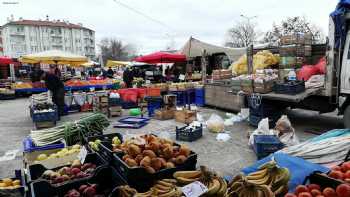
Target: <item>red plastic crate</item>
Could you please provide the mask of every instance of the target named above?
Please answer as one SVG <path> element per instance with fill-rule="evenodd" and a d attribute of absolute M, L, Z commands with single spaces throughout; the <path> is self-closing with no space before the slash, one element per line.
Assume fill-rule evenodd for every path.
<path fill-rule="evenodd" d="M 157 97 L 161 95 L 161 88 L 147 88 L 146 91 L 146 95 L 148 96 Z"/>

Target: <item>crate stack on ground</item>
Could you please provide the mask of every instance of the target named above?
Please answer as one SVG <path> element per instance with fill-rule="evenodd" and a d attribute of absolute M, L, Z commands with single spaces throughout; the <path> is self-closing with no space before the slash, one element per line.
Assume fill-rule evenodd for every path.
<path fill-rule="evenodd" d="M 311 50 L 312 38 L 311 34 L 304 34 L 299 33 L 295 34 L 283 36 L 282 36 L 280 40 L 280 45 L 279 49 L 280 57 L 280 65 L 279 63 L 280 72 L 286 72 L 285 69 L 289 72 L 288 70 L 292 69 L 296 69 L 300 68 L 303 63 L 311 56 Z"/>
<path fill-rule="evenodd" d="M 108 117 L 110 117 L 121 116 L 122 114 L 122 102 L 120 98 L 121 97 L 111 97 L 112 93 L 109 96 L 108 105 L 109 103 L 108 112 Z"/>
<path fill-rule="evenodd" d="M 59 118 L 58 115 L 57 106 L 51 102 L 51 100 L 50 96 L 46 93 L 41 93 L 43 94 L 39 94 L 31 96 L 31 104 L 29 108 L 30 108 L 30 115 L 33 121 L 35 126 L 37 129 L 44 128 L 52 127 L 56 125 L 56 120 L 57 122 Z"/>
<path fill-rule="evenodd" d="M 249 115 L 249 121 L 250 125 L 257 127 L 260 121 L 265 118 L 268 118 L 270 127 L 274 127 L 275 124 L 282 114 L 282 112 L 283 106 L 279 107 L 278 103 L 271 101 L 267 100 L 263 100 L 260 96 L 254 94 L 248 97 Z"/>
<path fill-rule="evenodd" d="M 149 117 L 153 117 L 156 110 L 161 108 L 163 104 L 163 99 L 161 95 L 161 88 L 147 88 L 146 91 L 146 95 L 144 98 L 144 99 L 147 103 L 147 107 L 148 115 Z"/>
<path fill-rule="evenodd" d="M 195 87 L 195 103 L 196 105 L 201 107 L 205 105 L 205 93 L 203 85 L 199 85 Z"/>
<path fill-rule="evenodd" d="M 162 120 L 166 120 L 173 119 L 174 117 L 174 113 L 176 109 L 176 104 L 177 96 L 173 94 L 168 94 L 163 96 L 163 104 L 162 108 L 155 110 L 154 117 L 155 119 Z"/>
<path fill-rule="evenodd" d="M 94 112 L 98 112 L 102 113 L 106 115 L 108 115 L 109 111 L 109 100 L 108 93 L 106 92 L 99 92 L 101 93 L 96 93 L 96 94 L 93 99 L 93 110 Z"/>

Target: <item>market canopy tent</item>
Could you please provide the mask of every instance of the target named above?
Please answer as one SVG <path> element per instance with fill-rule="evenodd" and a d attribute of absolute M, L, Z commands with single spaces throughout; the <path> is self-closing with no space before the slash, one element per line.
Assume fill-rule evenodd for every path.
<path fill-rule="evenodd" d="M 192 37 L 190 37 L 190 38 L 180 50 L 180 53 L 185 55 L 188 58 L 193 58 L 197 57 L 202 56 L 203 49 L 204 50 L 206 50 L 207 55 L 209 55 L 221 53 L 225 53 L 228 57 L 231 62 L 233 62 L 239 59 L 239 57 L 240 57 L 246 53 L 246 48 L 231 48 L 218 46 L 206 43 L 196 39 Z"/>
<path fill-rule="evenodd" d="M 19 61 L 23 63 L 35 63 L 56 64 L 68 64 L 72 66 L 79 66 L 84 63 L 88 62 L 88 61 L 87 57 L 70 53 L 68 52 L 57 50 L 51 50 L 49 51 L 45 51 L 33 54 L 24 55 L 19 58 Z"/>
<path fill-rule="evenodd" d="M 168 63 L 185 62 L 186 60 L 186 56 L 182 54 L 176 54 L 165 52 L 156 52 L 143 56 L 138 57 L 133 61 L 148 63 L 152 64 L 161 63 Z"/>
<path fill-rule="evenodd" d="M 13 62 L 12 58 L 5 56 L 0 56 L 0 64 L 5 65 L 13 63 Z"/>
<path fill-rule="evenodd" d="M 89 61 L 89 62 L 84 63 L 79 66 L 86 67 L 91 67 L 95 65 L 99 65 L 99 63 L 93 61 Z"/>
<path fill-rule="evenodd" d="M 126 61 L 121 61 L 111 60 L 107 60 L 107 62 L 106 67 L 110 67 L 125 66 L 130 65 L 130 62 Z"/>

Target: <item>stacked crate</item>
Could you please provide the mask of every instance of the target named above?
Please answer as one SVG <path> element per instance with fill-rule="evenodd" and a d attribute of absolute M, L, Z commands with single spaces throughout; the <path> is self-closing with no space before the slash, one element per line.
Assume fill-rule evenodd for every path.
<path fill-rule="evenodd" d="M 122 102 L 120 98 L 109 98 L 109 102 L 108 115 L 110 117 L 121 116 L 122 114 Z"/>
<path fill-rule="evenodd" d="M 109 105 L 108 95 L 95 95 L 93 101 L 93 110 L 94 112 L 98 112 L 102 113 L 106 115 L 108 115 L 108 111 Z"/>
<path fill-rule="evenodd" d="M 305 60 L 311 56 L 311 50 L 312 38 L 311 34 L 310 34 L 296 33 L 298 34 L 294 34 L 283 36 L 281 37 L 280 42 L 279 52 L 280 54 L 280 69 L 296 69 L 301 67 L 301 66 L 305 61 Z"/>

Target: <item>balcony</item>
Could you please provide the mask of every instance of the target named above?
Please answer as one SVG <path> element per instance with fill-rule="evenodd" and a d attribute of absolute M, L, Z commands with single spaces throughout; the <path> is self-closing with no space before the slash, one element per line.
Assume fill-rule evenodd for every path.
<path fill-rule="evenodd" d="M 12 36 L 25 36 L 25 35 L 24 31 L 11 31 L 10 34 Z"/>

